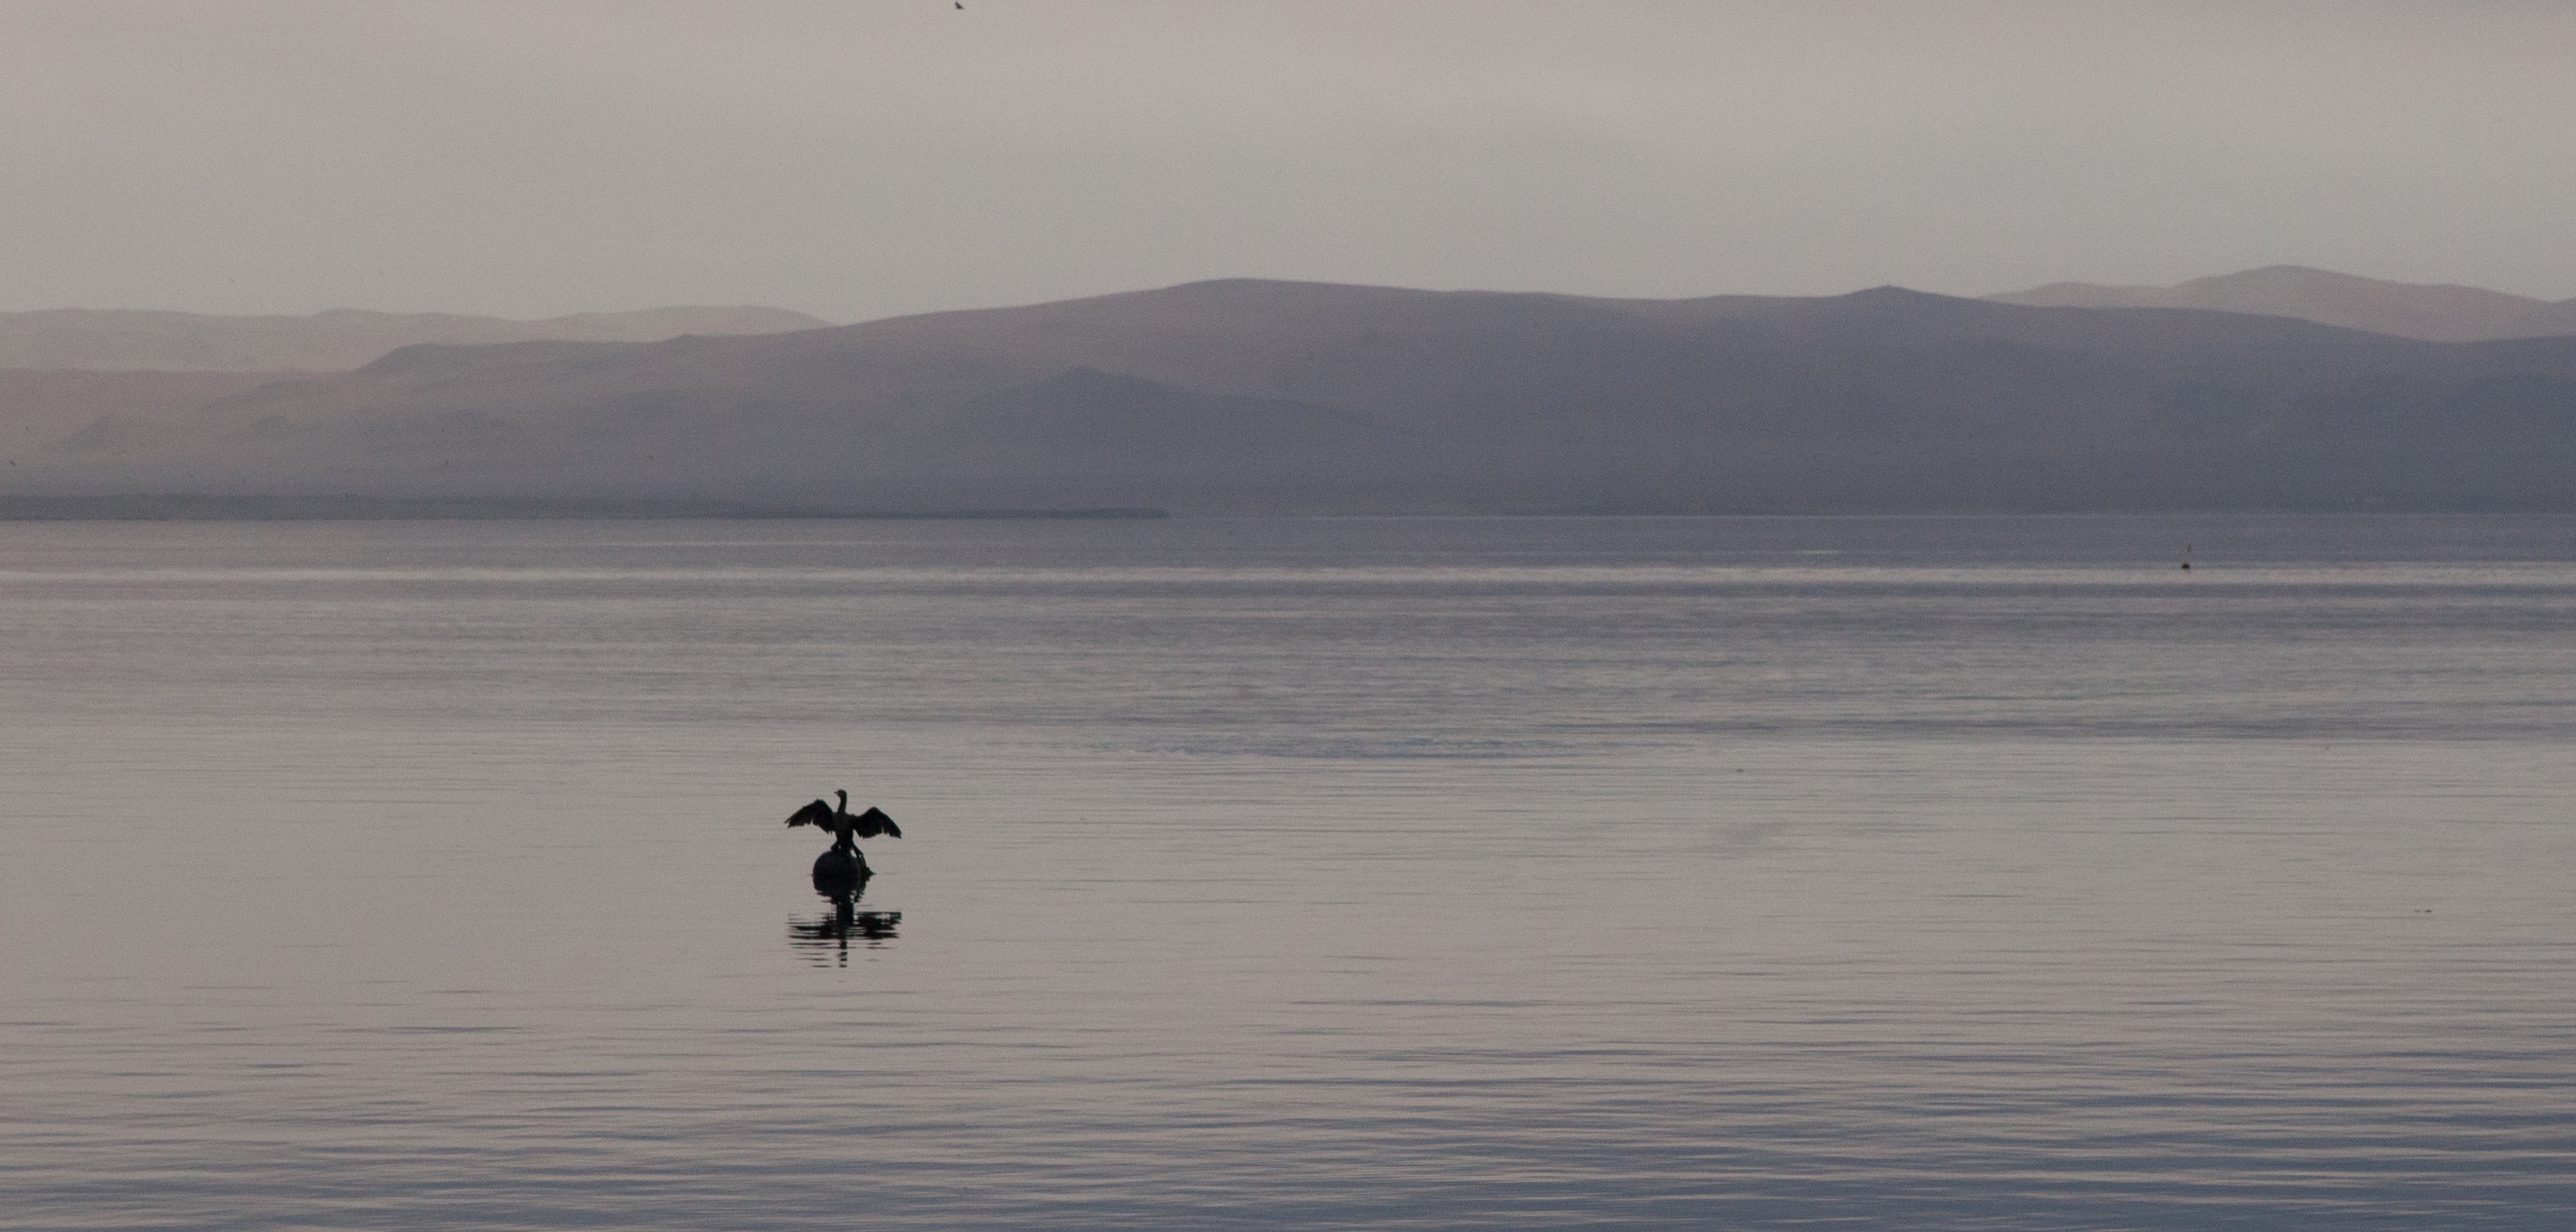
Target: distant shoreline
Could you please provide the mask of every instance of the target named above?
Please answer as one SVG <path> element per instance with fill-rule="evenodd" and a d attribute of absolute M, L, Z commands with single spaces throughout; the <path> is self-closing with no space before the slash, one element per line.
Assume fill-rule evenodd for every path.
<path fill-rule="evenodd" d="M 535 502 L 382 498 L 355 496 L 235 496 L 178 494 L 95 496 L 0 496 L 0 521 L 209 521 L 758 519 L 975 521 L 982 520 L 1163 520 L 1173 515 L 1158 508 L 1114 507 L 1047 509 L 852 510 L 823 507 L 748 505 L 720 502 Z"/>
<path fill-rule="evenodd" d="M 0 522 L 511 521 L 757 520 L 878 521 L 1162 521 L 1184 516 L 1328 518 L 1777 518 L 2184 516 L 2576 516 L 2576 508 L 2565 503 L 2503 500 L 2302 502 L 2226 504 L 2033 504 L 2018 506 L 1926 504 L 1766 506 L 1724 508 L 1508 507 L 1457 509 L 1351 508 L 1280 511 L 1209 510 L 1186 515 L 1155 507 L 868 509 L 698 501 L 536 501 L 390 498 L 355 496 L 230 496 L 199 494 L 129 494 L 104 496 L 0 495 Z"/>

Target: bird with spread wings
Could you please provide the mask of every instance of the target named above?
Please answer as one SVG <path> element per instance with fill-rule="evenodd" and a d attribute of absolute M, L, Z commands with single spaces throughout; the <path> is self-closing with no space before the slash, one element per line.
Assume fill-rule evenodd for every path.
<path fill-rule="evenodd" d="M 873 806 L 854 816 L 847 809 L 848 792 L 841 790 L 834 793 L 839 802 L 837 808 L 819 798 L 798 809 L 785 823 L 791 827 L 811 825 L 831 832 L 836 837 L 831 851 L 856 854 L 855 839 L 881 836 L 900 838 L 903 834 L 892 818 Z"/>

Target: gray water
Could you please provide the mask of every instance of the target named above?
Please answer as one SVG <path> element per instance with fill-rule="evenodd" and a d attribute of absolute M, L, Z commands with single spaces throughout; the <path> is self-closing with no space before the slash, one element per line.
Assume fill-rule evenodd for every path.
<path fill-rule="evenodd" d="M 2560 1228 L 2576 1215 L 2576 518 L 2134 518 L 0 525 L 0 1224 L 12 1227 L 1305 1227 Z M 901 821 L 844 928 L 806 875 L 824 839 L 780 824 L 802 802 L 842 786 Z"/>

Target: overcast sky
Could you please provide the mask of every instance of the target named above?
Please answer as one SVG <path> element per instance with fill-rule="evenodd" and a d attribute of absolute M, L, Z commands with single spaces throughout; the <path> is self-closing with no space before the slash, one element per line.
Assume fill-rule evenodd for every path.
<path fill-rule="evenodd" d="M 1843 2 L 1048 0 L 595 0 L 0 0 L 0 308 L 115 307 L 302 313 L 338 306 L 535 316 L 680 303 L 770 303 L 840 320 L 1061 298 L 1231 275 L 1663 297 L 1727 293 L 1827 294 L 1887 283 L 1972 295 L 2063 279 L 2155 284 L 2279 262 L 2568 298 L 2576 282 L 2576 2 Z"/>

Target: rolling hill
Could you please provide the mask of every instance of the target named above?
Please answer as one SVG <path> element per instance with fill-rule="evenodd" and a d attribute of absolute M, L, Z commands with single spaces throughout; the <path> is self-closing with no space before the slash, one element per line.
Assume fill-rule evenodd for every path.
<path fill-rule="evenodd" d="M 2472 341 L 2526 337 L 2576 335 L 2576 300 L 2553 302 L 2466 286 L 2403 284 L 2296 266 L 2274 266 L 2161 287 L 2110 286 L 2068 281 L 1986 298 L 1992 301 L 2032 306 L 2181 308 L 2282 316 L 2430 341 Z"/>
<path fill-rule="evenodd" d="M 676 307 L 612 313 L 586 313 L 535 321 L 443 314 L 399 314 L 343 309 L 307 316 L 229 316 L 176 312 L 72 309 L 0 313 L 0 369 L 122 371 L 317 372 L 355 369 L 399 347 L 424 343 L 481 344 L 537 340 L 656 341 L 689 334 L 744 335 L 825 327 L 826 322 L 792 311 L 756 307 Z"/>
<path fill-rule="evenodd" d="M 348 374 L 273 382 L 178 413 L 118 412 L 51 442 L 13 482 L 18 494 L 179 493 L 550 503 L 587 508 L 862 511 L 1147 506 L 1187 512 L 1707 512 L 1784 510 L 2576 507 L 2576 337 L 2441 344 L 2267 316 L 2187 309 L 2031 307 L 1882 288 L 1839 297 L 1639 301 L 1231 280 L 1037 306 L 925 316 L 762 336 L 406 347 Z"/>

